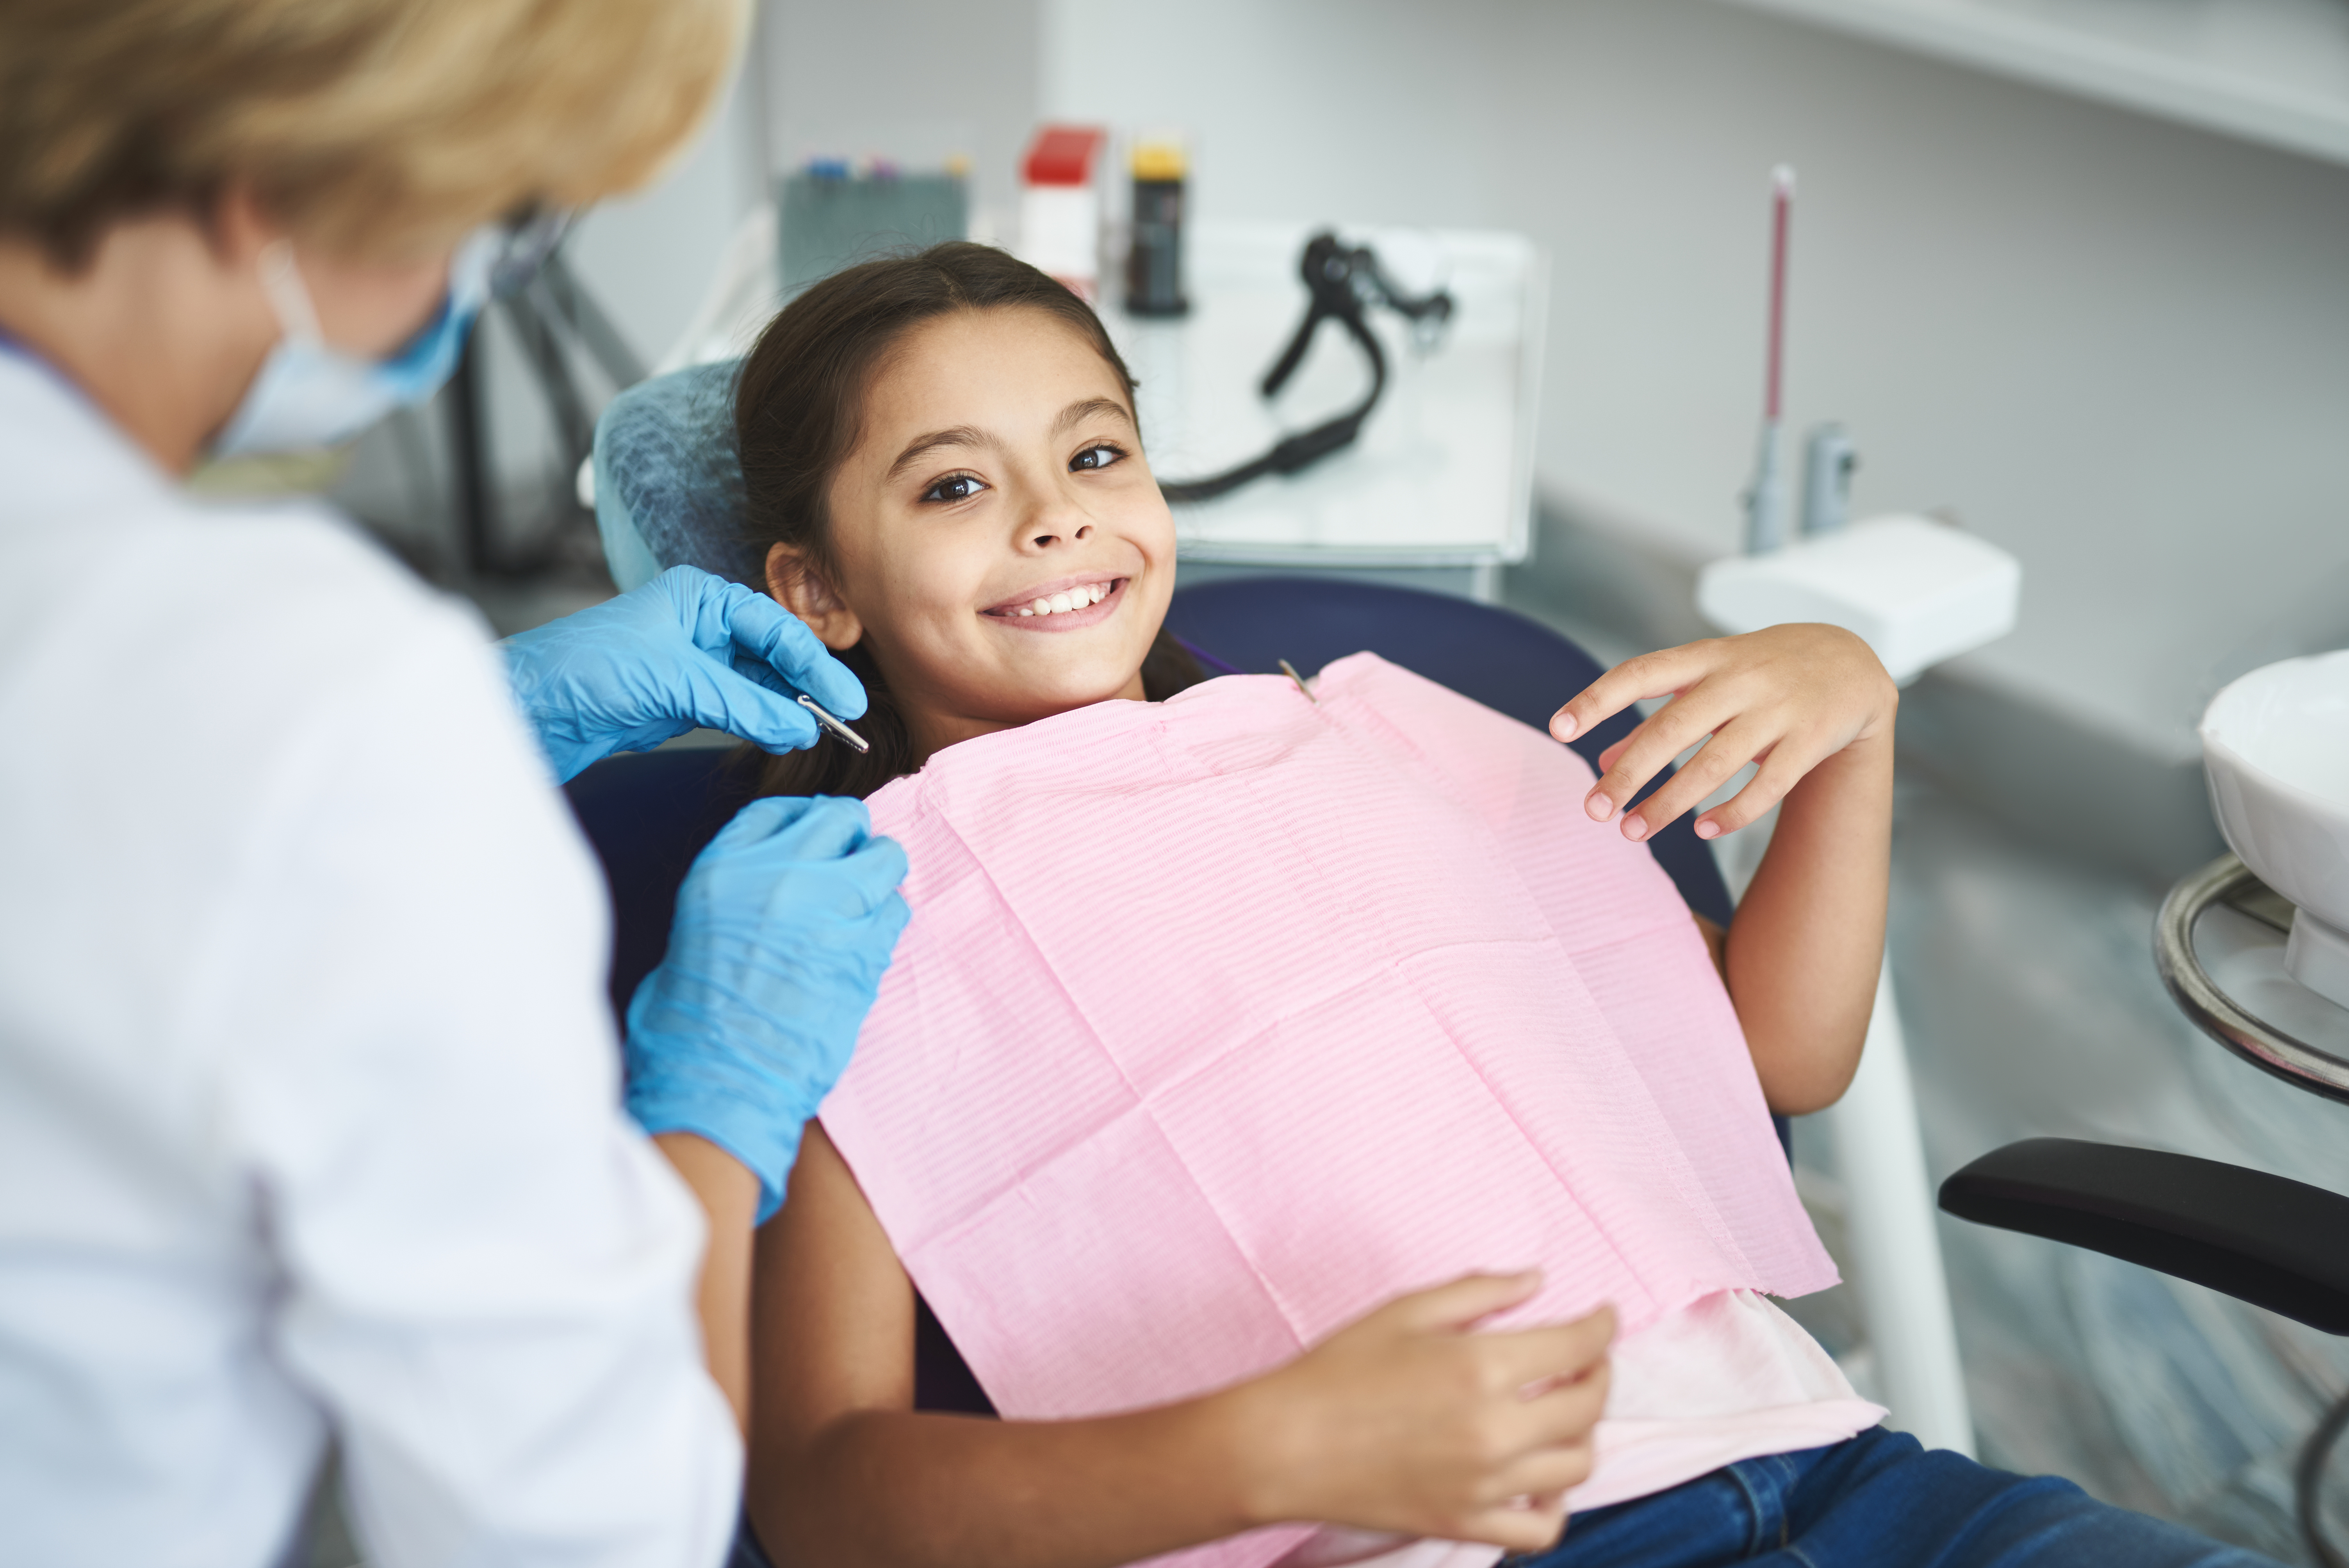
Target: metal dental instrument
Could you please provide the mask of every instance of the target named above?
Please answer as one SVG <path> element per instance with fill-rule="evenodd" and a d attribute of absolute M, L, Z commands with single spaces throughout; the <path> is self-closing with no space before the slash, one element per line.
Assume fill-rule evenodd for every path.
<path fill-rule="evenodd" d="M 806 695 L 798 695 L 795 700 L 807 709 L 823 729 L 833 734 L 860 753 L 870 753 L 870 745 L 843 723 Z"/>
<path fill-rule="evenodd" d="M 1318 699 L 1306 681 L 1289 661 L 1283 658 L 1277 661 L 1281 670 L 1286 673 L 1302 693 L 1307 696 L 1309 701 L 1318 705 Z"/>

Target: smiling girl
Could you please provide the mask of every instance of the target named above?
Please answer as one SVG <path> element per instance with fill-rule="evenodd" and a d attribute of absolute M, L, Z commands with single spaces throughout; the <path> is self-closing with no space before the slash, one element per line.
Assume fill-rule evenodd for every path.
<path fill-rule="evenodd" d="M 1143 456 L 1126 376 L 1096 317 L 1073 295 L 983 246 L 935 249 L 922 269 L 885 263 L 828 279 L 782 315 L 745 366 L 736 406 L 750 516 L 768 542 L 767 587 L 857 671 L 875 701 L 858 728 L 874 748 L 864 756 L 835 745 L 792 756 L 765 774 L 766 792 L 865 795 L 955 742 L 1105 699 L 1160 700 L 1204 677 L 1195 662 L 1162 625 L 1175 576 L 1173 519 Z M 1066 396 L 1048 411 L 1033 407 L 1036 387 Z M 1019 508 L 1018 537 L 1006 549 L 1006 507 Z"/>
<path fill-rule="evenodd" d="M 1092 1568 L 1224 1542 L 1217 1562 L 1306 1568 L 1389 1554 L 1425 1568 L 1537 1553 L 1545 1568 L 1712 1563 L 2245 1565 L 2257 1560 L 2089 1500 L 2066 1482 L 2008 1476 L 1883 1430 L 1826 1355 L 1762 1294 L 1829 1280 L 1765 1120 L 1831 1104 L 1855 1070 L 1883 950 L 1895 689 L 1864 644 L 1835 628 L 1792 625 L 1634 659 L 1572 698 L 1551 726 L 1565 739 L 1644 697 L 1674 697 L 1588 772 L 1563 747 L 1368 657 L 1332 665 L 1312 703 L 1280 682 L 1209 681 L 1163 626 L 1175 577 L 1175 528 L 1146 459 L 1127 371 L 1088 306 L 1001 253 L 961 243 L 848 269 L 783 311 L 742 369 L 736 413 L 748 500 L 771 592 L 867 683 L 869 756 L 835 745 L 764 763 L 767 792 L 859 794 L 908 846 L 914 923 L 824 1129 L 811 1128 L 784 1208 L 759 1245 L 750 1512 L 782 1562 Z M 1185 1109 L 1163 1096 L 1139 1119 L 1188 1154 L 1248 1132 L 1261 1180 L 1217 1197 L 1256 1276 L 1178 1304 L 1223 1255 L 1135 1220 L 1177 1212 L 1169 1181 L 1136 1197 L 1144 1162 L 1106 1161 L 1063 1182 L 1052 1130 L 1088 1089 L 1050 1054 L 1064 1013 L 1123 1068 L 1146 1056 L 1194 1085 L 1250 1056 L 1310 1063 L 1319 1128 L 1244 1075 Z M 1699 931 L 1638 843 L 1758 758 L 1755 779 L 1697 820 L 1707 839 L 1781 807 L 1769 850 L 1728 932 Z M 1280 1245 L 1338 1262 L 1402 1256 L 1384 1291 L 1210 1387 L 1162 1372 L 1219 1326 L 1278 1299 L 1293 1329 L 1320 1275 L 1281 1272 Z M 1498 1202 L 1433 1213 L 1435 1233 L 1598 1236 L 1590 1281 L 1475 1273 L 1414 1292 L 1410 1284 L 1522 1262 L 1386 1225 L 1460 1169 L 1496 1170 L 1521 1143 L 1542 1150 Z M 990 1421 L 916 1408 L 917 1299 L 907 1262 L 1008 1417 Z M 1436 1099 L 1375 1099 L 1363 1085 L 1458 1083 L 1462 1063 L 1547 1086 L 1470 1136 L 1441 1129 Z M 1017 1167 L 1009 1202 L 919 1234 L 923 1142 L 947 1148 L 926 1170 Z M 1297 947 L 1269 995 L 1251 980 L 1251 949 L 1310 882 L 1346 924 Z M 1431 934 L 1373 977 L 1412 973 L 1406 1004 L 1330 1019 L 1355 958 L 1406 927 Z M 1104 1343 L 1109 1380 L 1175 1393 L 1076 1409 L 1036 1393 Z M 1185 989 L 1237 998 L 1235 1028 L 1193 1037 Z M 1283 1148 L 1328 1136 L 1377 1158 L 1298 1170 Z M 953 813 L 984 796 L 1022 853 L 988 861 L 988 822 Z M 1067 1294 L 1019 1295 L 1061 1236 Z M 1494 1329 L 1495 1314 L 1571 1302 L 1572 1320 Z M 1647 802 L 1624 808 L 1675 755 L 1713 738 Z M 1599 954 L 1587 986 L 1537 971 Z M 1218 898 L 1249 941 L 1217 947 Z M 991 998 L 998 1011 L 922 1004 L 947 994 Z M 1154 1016 L 1119 1015 L 1121 992 L 1154 996 Z M 1476 1021 L 1516 999 L 1496 1039 Z M 1009 1098 L 993 1084 L 1052 1063 Z M 1391 815 L 1343 818 L 1375 795 Z"/>

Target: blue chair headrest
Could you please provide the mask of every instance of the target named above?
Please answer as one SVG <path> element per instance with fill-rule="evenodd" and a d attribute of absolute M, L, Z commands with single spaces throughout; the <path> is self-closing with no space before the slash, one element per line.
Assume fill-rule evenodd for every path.
<path fill-rule="evenodd" d="M 735 434 L 734 397 L 740 360 L 689 367 L 640 383 L 616 397 L 598 421 L 594 442 L 595 495 L 598 526 L 614 579 L 624 593 L 671 565 L 689 564 L 758 588 L 764 585 L 763 554 L 745 533 L 743 481 Z"/>

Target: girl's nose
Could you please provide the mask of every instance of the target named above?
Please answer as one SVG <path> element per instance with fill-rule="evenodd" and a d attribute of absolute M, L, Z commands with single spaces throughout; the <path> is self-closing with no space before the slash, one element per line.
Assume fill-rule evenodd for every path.
<path fill-rule="evenodd" d="M 1036 550 L 1050 549 L 1064 542 L 1076 542 L 1089 537 L 1093 529 L 1092 522 L 1073 508 L 1055 505 L 1040 509 L 1027 531 L 1027 547 Z"/>

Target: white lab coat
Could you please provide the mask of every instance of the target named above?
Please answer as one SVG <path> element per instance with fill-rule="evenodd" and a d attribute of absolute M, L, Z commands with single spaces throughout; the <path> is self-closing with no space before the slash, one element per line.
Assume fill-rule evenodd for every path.
<path fill-rule="evenodd" d="M 740 1445 L 722 1398 L 701 1367 L 691 1295 L 702 1230 L 692 1198 L 619 1109 L 616 1050 L 601 988 L 608 916 L 600 878 L 512 705 L 498 656 L 473 614 L 425 591 L 344 525 L 315 508 L 206 509 L 191 502 L 45 367 L 0 348 L 0 1564 L 132 1568 L 268 1563 L 284 1547 L 331 1430 L 374 1568 L 451 1564 L 712 1565 L 723 1560 L 739 1499 Z"/>

